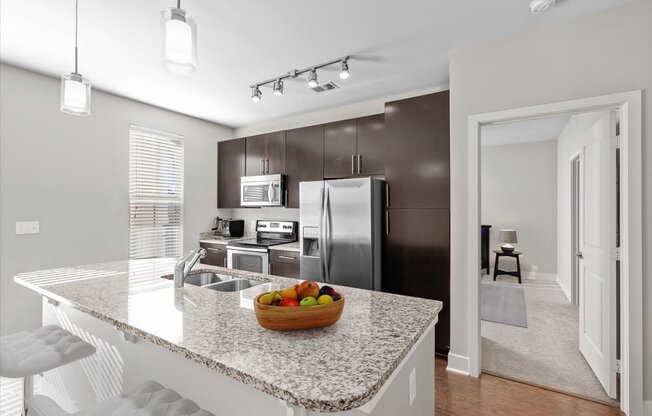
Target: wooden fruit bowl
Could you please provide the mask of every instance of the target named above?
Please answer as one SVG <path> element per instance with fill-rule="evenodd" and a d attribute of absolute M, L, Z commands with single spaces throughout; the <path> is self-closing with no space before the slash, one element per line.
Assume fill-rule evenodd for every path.
<path fill-rule="evenodd" d="M 255 298 L 254 303 L 255 314 L 258 322 L 263 328 L 282 331 L 308 329 L 325 327 L 333 324 L 338 321 L 342 313 L 345 301 L 344 296 L 339 300 L 329 304 L 306 307 L 286 307 L 267 305 L 263 305 L 258 302 L 259 298 L 266 293 L 262 293 Z"/>

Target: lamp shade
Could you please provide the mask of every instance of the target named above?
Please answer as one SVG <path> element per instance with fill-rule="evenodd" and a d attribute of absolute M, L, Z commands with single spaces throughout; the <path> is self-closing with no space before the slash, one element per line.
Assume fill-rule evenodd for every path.
<path fill-rule="evenodd" d="M 76 73 L 73 73 L 62 76 L 61 91 L 61 104 L 60 108 L 62 112 L 74 115 L 86 116 L 90 115 L 90 101 L 91 85 L 89 81 Z"/>
<path fill-rule="evenodd" d="M 514 244 L 518 242 L 517 237 L 516 230 L 508 229 L 501 229 L 499 232 L 499 236 L 498 238 L 500 243 Z"/>
<path fill-rule="evenodd" d="M 161 13 L 162 35 L 161 51 L 163 64 L 172 72 L 178 74 L 190 74 L 195 72 L 197 64 L 196 29 L 195 22 L 185 10 L 176 8 L 166 8 Z"/>

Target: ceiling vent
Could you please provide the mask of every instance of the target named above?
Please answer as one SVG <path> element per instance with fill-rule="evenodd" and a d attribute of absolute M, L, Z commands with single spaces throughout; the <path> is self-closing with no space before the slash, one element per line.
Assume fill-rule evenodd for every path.
<path fill-rule="evenodd" d="M 331 90 L 340 88 L 340 87 L 331 81 L 327 83 L 318 85 L 315 87 L 310 88 L 315 92 L 319 93 Z"/>

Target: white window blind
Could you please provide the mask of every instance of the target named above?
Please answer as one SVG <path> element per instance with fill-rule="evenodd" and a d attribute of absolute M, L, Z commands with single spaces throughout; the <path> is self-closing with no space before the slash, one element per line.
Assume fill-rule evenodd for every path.
<path fill-rule="evenodd" d="M 131 125 L 130 129 L 129 160 L 130 239 L 130 258 L 137 259 L 160 257 L 179 257 L 182 251 L 183 187 L 183 137 Z"/>

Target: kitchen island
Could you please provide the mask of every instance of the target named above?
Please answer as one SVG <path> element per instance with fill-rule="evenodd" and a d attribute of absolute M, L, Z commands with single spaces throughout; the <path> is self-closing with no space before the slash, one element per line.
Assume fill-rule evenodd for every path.
<path fill-rule="evenodd" d="M 442 302 L 344 287 L 334 287 L 347 298 L 341 320 L 327 328 L 289 332 L 266 331 L 256 323 L 252 300 L 261 292 L 295 284 L 297 280 L 202 265 L 195 267 L 231 277 L 258 280 L 266 283 L 238 292 L 221 292 L 190 285 L 175 290 L 173 282 L 162 278 L 173 270 L 174 258 L 124 261 L 18 274 L 14 281 L 43 295 L 43 324 L 58 324 L 96 346 L 98 354 L 80 362 L 46 374 L 39 391 L 52 397 L 71 412 L 96 401 L 105 399 L 148 379 L 154 379 L 188 397 L 216 415 L 308 415 L 324 412 L 337 412 L 344 415 L 434 415 L 434 327 Z"/>

